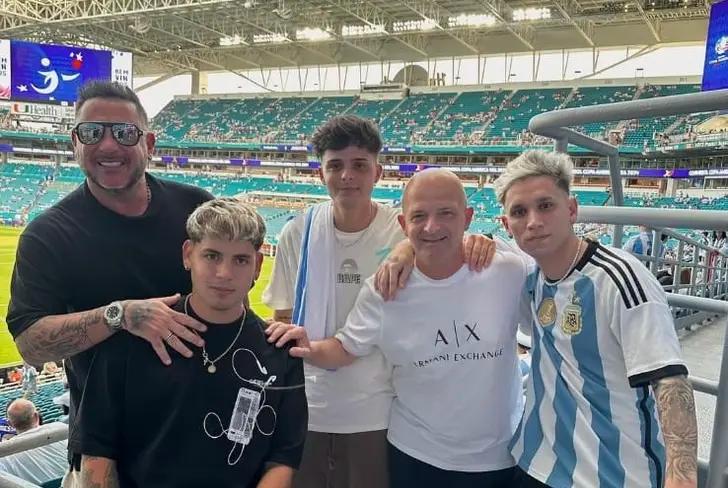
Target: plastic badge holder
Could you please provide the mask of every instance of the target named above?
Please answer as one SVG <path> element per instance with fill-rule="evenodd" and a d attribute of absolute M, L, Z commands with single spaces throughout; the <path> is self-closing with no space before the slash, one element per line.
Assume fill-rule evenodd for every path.
<path fill-rule="evenodd" d="M 227 438 L 231 441 L 247 445 L 252 438 L 261 397 L 260 392 L 243 387 L 239 391 L 232 415 L 229 428 L 227 434 Z"/>

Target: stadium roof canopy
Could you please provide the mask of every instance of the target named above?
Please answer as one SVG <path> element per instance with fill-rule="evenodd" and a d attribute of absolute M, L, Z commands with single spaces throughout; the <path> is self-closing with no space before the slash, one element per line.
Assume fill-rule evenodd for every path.
<path fill-rule="evenodd" d="M 135 53 L 135 75 L 171 74 L 197 70 L 206 71 L 252 69 L 285 66 L 323 65 L 393 60 L 414 61 L 441 57 L 567 49 L 701 41 L 705 39 L 710 0 L 280 0 L 279 0 L 0 0 L 0 38 L 26 39 L 43 42 L 95 44 Z"/>

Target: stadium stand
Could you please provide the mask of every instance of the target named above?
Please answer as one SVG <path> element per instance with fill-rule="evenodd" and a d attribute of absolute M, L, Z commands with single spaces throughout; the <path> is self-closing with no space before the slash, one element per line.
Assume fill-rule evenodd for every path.
<path fill-rule="evenodd" d="M 9 118 L 10 112 L 9 108 L 8 108 L 4 106 L 0 106 L 0 128 L 3 127 L 8 127 L 9 125 Z"/>
<path fill-rule="evenodd" d="M 263 203 L 257 206 L 268 227 L 268 243 L 275 244 L 284 224 L 309 203 L 311 198 L 327 198 L 327 189 L 319 182 L 281 181 L 271 177 L 256 177 L 214 173 L 200 173 L 189 171 L 162 171 L 154 170 L 154 174 L 160 177 L 201 187 L 218 196 L 232 196 L 244 194 L 266 195 L 269 199 L 286 198 L 299 203 L 293 208 L 270 207 Z M 29 221 L 73 190 L 85 178 L 79 168 L 67 165 L 54 170 L 53 166 L 24 163 L 10 163 L 0 166 L 0 183 L 11 190 L 11 198 L 0 207 L 0 218 L 9 223 L 18 215 L 23 215 L 25 221 Z M 716 197 L 691 197 L 680 195 L 673 197 L 662 197 L 647 193 L 626 195 L 625 205 L 635 207 L 651 207 L 662 208 L 728 210 L 728 196 Z M 502 211 L 491 186 L 480 189 L 471 186 L 467 189 L 469 204 L 476 210 L 470 231 L 505 235 L 498 218 Z M 609 194 L 603 189 L 577 190 L 573 193 L 582 206 L 603 206 L 609 202 Z M 374 188 L 373 199 L 397 205 L 401 201 L 402 185 L 387 182 Z"/>
<path fill-rule="evenodd" d="M 0 204 L 0 221 L 7 221 L 11 222 L 19 216 L 23 216 L 35 202 L 47 180 L 52 167 L 47 165 L 19 164 L 11 165 L 7 164 L 0 166 L 0 192 L 4 196 Z"/>
<path fill-rule="evenodd" d="M 260 141 L 269 142 L 277 141 L 276 137 L 281 127 L 285 127 L 290 121 L 301 115 L 304 111 L 315 103 L 316 99 L 308 97 L 293 97 L 289 98 L 280 98 L 264 108 L 255 118 L 255 124 L 258 128 L 256 136 Z"/>
<path fill-rule="evenodd" d="M 10 198 L 0 206 L 0 219 L 9 222 L 18 215 L 25 215 L 28 222 L 44 210 L 65 196 L 83 181 L 84 176 L 78 167 L 64 165 L 56 170 L 51 166 L 25 163 L 9 163 L 0 166 L 0 187 L 9 191 Z M 302 201 L 312 197 L 325 198 L 328 192 L 322 184 L 310 182 L 278 181 L 271 177 L 238 176 L 231 174 L 198 173 L 190 171 L 153 171 L 156 176 L 204 188 L 217 196 L 233 196 L 255 192 L 282 197 L 300 197 Z M 661 197 L 650 194 L 625 196 L 625 206 L 688 209 L 728 210 L 728 196 L 716 197 Z M 486 233 L 502 233 L 502 228 L 496 218 L 502 212 L 491 186 L 480 189 L 467 187 L 469 202 L 476 211 L 471 231 Z M 274 242 L 282 227 L 298 210 L 267 207 L 263 205 L 258 207 L 268 226 L 270 242 Z M 590 190 L 575 190 L 574 194 L 581 206 L 606 206 L 610 195 L 603 189 Z M 392 187 L 391 182 L 386 186 L 377 186 L 372 195 L 376 200 L 397 204 L 401 199 L 401 186 Z"/>
<path fill-rule="evenodd" d="M 374 120 L 377 124 L 381 124 L 382 120 L 395 110 L 402 100 L 368 100 L 358 99 L 347 113 Z"/>
<path fill-rule="evenodd" d="M 637 90 L 637 86 L 620 86 L 618 87 L 585 87 L 576 89 L 569 102 L 565 104 L 564 108 L 598 105 L 602 104 L 633 100 Z M 616 128 L 616 125 L 604 123 L 591 123 L 579 128 L 583 133 L 600 138 L 604 138 L 607 128 Z"/>
<path fill-rule="evenodd" d="M 327 120 L 333 116 L 339 114 L 344 113 L 351 107 L 354 102 L 354 97 L 350 96 L 346 97 L 320 97 L 303 111 L 290 121 L 283 124 L 283 128 L 277 135 L 275 139 L 278 142 L 294 142 L 305 143 L 310 135 L 322 121 Z"/>
<path fill-rule="evenodd" d="M 486 126 L 494 120 L 499 110 L 512 93 L 508 90 L 473 92 L 461 92 L 454 101 L 430 127 L 423 138 L 425 143 L 476 143 L 482 141 L 482 135 Z"/>
<path fill-rule="evenodd" d="M 36 406 L 43 422 L 45 423 L 62 420 L 64 413 L 61 406 L 54 403 L 53 399 L 64 392 L 64 384 L 62 380 L 57 378 L 48 378 L 44 379 L 40 379 L 37 393 L 29 398 Z M 22 397 L 21 387 L 17 384 L 4 386 L 0 389 L 0 412 L 6 412 L 9 404 L 16 399 Z"/>
<path fill-rule="evenodd" d="M 468 144 L 528 144 L 534 141 L 527 132 L 528 122 L 534 115 L 559 108 L 568 108 L 697 92 L 700 86 L 690 84 L 674 85 L 622 86 L 424 93 L 411 95 L 401 100 L 365 100 L 352 96 L 294 97 L 261 97 L 237 99 L 174 99 L 154 118 L 153 125 L 161 141 L 255 142 L 306 143 L 317 126 L 335 114 L 346 113 L 370 118 L 379 124 L 385 144 L 392 146 L 419 144 L 437 145 Z M 635 119 L 617 124 L 592 123 L 578 129 L 585 133 L 605 139 L 609 130 L 619 131 L 623 136 L 622 144 L 641 148 L 655 140 L 656 135 L 677 134 L 707 118 L 703 116 L 673 116 L 650 119 Z"/>
<path fill-rule="evenodd" d="M 623 143 L 627 145 L 639 146 L 654 140 L 657 134 L 670 134 L 670 128 L 678 124 L 685 117 L 675 116 L 667 116 L 645 119 L 635 119 L 626 122 L 626 132 Z M 663 96 L 669 96 L 696 92 L 700 91 L 699 85 L 647 85 L 643 90 L 639 92 L 639 99 L 646 99 Z"/>
<path fill-rule="evenodd" d="M 546 90 L 522 90 L 516 91 L 505 105 L 494 122 L 489 126 L 488 137 L 496 139 L 511 140 L 517 139 L 527 128 L 529 120 L 534 116 L 540 113 L 558 108 L 563 104 L 571 89 L 548 89 Z"/>
<path fill-rule="evenodd" d="M 439 93 L 435 94 L 427 94 L 413 95 L 405 98 L 395 111 L 382 121 L 380 128 L 384 139 L 389 145 L 398 146 L 419 142 L 429 127 L 449 105 L 453 103 L 458 94 L 452 93 Z"/>

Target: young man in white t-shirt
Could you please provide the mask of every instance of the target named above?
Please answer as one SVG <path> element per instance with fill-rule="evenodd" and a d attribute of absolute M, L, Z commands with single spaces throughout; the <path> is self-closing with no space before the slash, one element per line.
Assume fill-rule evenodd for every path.
<path fill-rule="evenodd" d="M 382 356 L 391 366 L 394 398 L 388 429 L 390 487 L 502 488 L 511 485 L 514 463 L 508 446 L 522 413 L 522 389 L 516 350 L 516 329 L 521 292 L 528 272 L 525 258 L 519 253 L 498 251 L 489 267 L 481 273 L 470 271 L 463 263 L 462 235 L 471 221 L 473 210 L 467 207 L 465 193 L 457 176 L 447 170 L 431 169 L 418 174 L 408 183 L 403 199 L 403 214 L 397 217 L 415 251 L 415 266 L 406 289 L 400 292 L 395 300 L 387 302 L 374 290 L 374 276 L 366 280 L 344 327 L 331 337 L 318 341 L 309 341 L 306 328 L 275 324 L 269 328 L 270 338 L 280 346 L 293 339 L 297 344 L 290 352 L 321 368 L 337 368 L 343 372 L 372 357 Z"/>
<path fill-rule="evenodd" d="M 396 245 L 405 238 L 397 221 L 398 210 L 372 201 L 371 194 L 384 169 L 377 161 L 383 143 L 374 122 L 355 116 L 336 116 L 319 128 L 312 138 L 312 145 L 321 162 L 321 180 L 327 187 L 332 203 L 320 206 L 319 211 L 330 211 L 332 221 L 328 230 L 334 236 L 322 236 L 320 241 L 332 240 L 330 249 L 318 248 L 309 240 L 317 231 L 326 232 L 326 222 L 314 221 L 310 210 L 287 223 L 280 236 L 271 281 L 263 296 L 263 301 L 275 311 L 274 320 L 320 328 L 321 337 L 331 337 L 343 326 L 364 282 Z M 296 488 L 387 488 L 387 453 L 386 432 L 392 400 L 391 367 L 380 352 L 376 351 L 349 367 L 333 371 L 305 363 L 306 389 L 309 405 L 309 430 L 300 467 L 294 481 Z M 324 324 L 302 324 L 300 320 L 306 313 L 293 317 L 294 308 L 299 312 L 306 287 L 330 287 L 333 297 L 327 305 L 327 313 L 333 316 Z M 488 259 L 490 243 L 480 236 L 474 236 L 465 244 L 465 252 L 474 268 L 480 269 Z M 308 284 L 301 277 L 306 265 L 321 267 L 325 265 L 331 266 L 330 274 L 323 274 L 320 281 Z M 317 305 L 307 302 L 309 310 Z M 317 257 L 329 262 L 314 261 Z"/>
<path fill-rule="evenodd" d="M 535 259 L 538 267 L 527 279 L 525 302 L 532 313 L 524 328 L 532 335 L 532 358 L 524 417 L 511 448 L 519 466 L 519 487 L 693 488 L 697 486 L 697 435 L 694 401 L 665 293 L 655 278 L 632 254 L 578 238 L 572 229 L 577 217 L 577 201 L 569 195 L 573 166 L 567 155 L 530 150 L 509 163 L 495 184 L 496 194 L 505 211 L 504 224 L 520 248 Z"/>

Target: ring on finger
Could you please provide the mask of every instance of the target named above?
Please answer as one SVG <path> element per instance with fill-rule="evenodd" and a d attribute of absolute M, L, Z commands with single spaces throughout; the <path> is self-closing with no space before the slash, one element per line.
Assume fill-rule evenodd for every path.
<path fill-rule="evenodd" d="M 172 332 L 170 332 L 168 336 L 165 338 L 165 342 L 169 342 L 170 339 L 176 335 Z"/>

